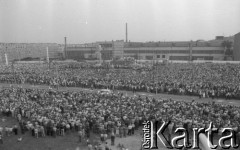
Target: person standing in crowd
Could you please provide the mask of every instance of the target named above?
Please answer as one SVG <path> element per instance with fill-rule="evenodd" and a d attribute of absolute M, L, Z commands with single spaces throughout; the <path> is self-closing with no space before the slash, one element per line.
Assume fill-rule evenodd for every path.
<path fill-rule="evenodd" d="M 0 135 L 3 135 L 3 127 L 0 126 Z"/>
<path fill-rule="evenodd" d="M 126 137 L 128 129 L 126 125 L 124 125 L 123 128 L 123 137 Z"/>
<path fill-rule="evenodd" d="M 128 129 L 128 135 L 130 136 L 132 132 L 132 126 L 129 122 Z"/>
<path fill-rule="evenodd" d="M 57 132 L 57 128 L 54 124 L 53 129 L 53 137 L 56 138 Z M 45 134 L 45 129 L 44 132 Z"/>
<path fill-rule="evenodd" d="M 1 133 L 0 136 L 0 144 L 3 144 L 3 137 Z"/>
<path fill-rule="evenodd" d="M 131 125 L 132 129 L 131 130 L 131 135 L 134 135 L 135 125 L 133 122 Z"/>
<path fill-rule="evenodd" d="M 20 129 L 22 134 L 26 134 L 25 133 L 24 121 L 23 120 L 19 122 Z"/>
<path fill-rule="evenodd" d="M 70 126 L 67 122 L 66 127 L 66 134 L 68 134 L 70 130 Z"/>
<path fill-rule="evenodd" d="M 89 127 L 86 127 L 86 137 L 89 138 L 90 138 L 90 131 Z"/>
<path fill-rule="evenodd" d="M 121 139 L 123 136 L 124 130 L 122 124 L 119 128 L 119 133 Z"/>
<path fill-rule="evenodd" d="M 39 131 L 38 126 L 35 126 L 33 130 L 34 130 L 34 134 L 35 138 L 38 138 L 39 137 L 38 133 Z"/>
<path fill-rule="evenodd" d="M 64 126 L 65 128 L 65 123 L 63 121 L 60 125 L 60 135 L 63 136 L 65 135 L 65 131 Z"/>
<path fill-rule="evenodd" d="M 41 137 L 45 137 L 45 131 L 43 126 L 41 125 L 39 129 L 41 134 Z"/>
<path fill-rule="evenodd" d="M 115 144 L 115 135 L 113 131 L 111 134 L 111 145 L 114 146 Z"/>
<path fill-rule="evenodd" d="M 116 130 L 116 137 L 119 137 L 120 133 L 119 135 L 119 127 L 117 125 Z"/>
<path fill-rule="evenodd" d="M 93 147 L 91 143 L 89 143 L 88 146 L 88 150 L 93 150 Z"/>
<path fill-rule="evenodd" d="M 14 125 L 13 130 L 14 134 L 17 135 L 18 135 L 18 126 L 16 125 Z"/>
<path fill-rule="evenodd" d="M 89 139 L 86 139 L 86 144 L 89 145 L 90 143 Z"/>
<path fill-rule="evenodd" d="M 104 136 L 104 141 L 105 143 L 108 137 L 107 133 L 105 133 Z"/>
<path fill-rule="evenodd" d="M 104 134 L 100 134 L 100 140 L 103 144 L 104 140 Z"/>
<path fill-rule="evenodd" d="M 106 141 L 105 146 L 105 150 L 110 150 L 109 146 L 107 145 L 108 143 Z"/>
<path fill-rule="evenodd" d="M 83 133 L 80 129 L 78 132 L 78 134 L 79 140 L 78 140 L 81 144 L 83 137 Z"/>
<path fill-rule="evenodd" d="M 10 128 L 9 130 L 8 126 L 5 126 L 5 130 L 6 136 L 10 136 L 10 130 L 9 132 Z"/>

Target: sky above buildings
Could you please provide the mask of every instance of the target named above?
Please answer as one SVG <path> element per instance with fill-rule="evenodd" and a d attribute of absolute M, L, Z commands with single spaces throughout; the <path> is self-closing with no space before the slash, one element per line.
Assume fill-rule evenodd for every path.
<path fill-rule="evenodd" d="M 68 39 L 68 43 L 86 43 L 98 41 L 125 40 L 125 23 L 128 22 L 128 39 L 131 41 L 137 41 L 141 42 L 150 41 L 177 41 L 196 40 L 200 39 L 209 40 L 214 38 L 218 35 L 230 36 L 240 32 L 240 0 L 0 0 L 0 42 L 21 43 L 31 42 L 32 43 L 63 43 L 65 35 Z"/>

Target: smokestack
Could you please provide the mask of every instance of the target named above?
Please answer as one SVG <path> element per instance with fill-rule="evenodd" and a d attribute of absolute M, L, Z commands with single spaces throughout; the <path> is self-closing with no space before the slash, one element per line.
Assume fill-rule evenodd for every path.
<path fill-rule="evenodd" d="M 126 24 L 126 42 L 128 42 L 128 33 L 127 26 L 127 22 Z"/>
<path fill-rule="evenodd" d="M 67 59 L 67 37 L 64 37 L 64 43 L 65 41 L 64 45 L 64 49 L 65 59 Z"/>

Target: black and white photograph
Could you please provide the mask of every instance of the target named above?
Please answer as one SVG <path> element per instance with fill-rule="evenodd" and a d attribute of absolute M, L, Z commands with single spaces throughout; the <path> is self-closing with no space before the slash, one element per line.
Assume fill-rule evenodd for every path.
<path fill-rule="evenodd" d="M 221 150 L 225 149 L 234 150 L 240 149 L 240 0 L 0 0 L 0 150 L 148 150 L 152 149 L 161 150 Z"/>

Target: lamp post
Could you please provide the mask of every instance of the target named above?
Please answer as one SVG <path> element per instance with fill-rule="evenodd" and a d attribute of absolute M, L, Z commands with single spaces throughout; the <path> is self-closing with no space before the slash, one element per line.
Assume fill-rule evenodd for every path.
<path fill-rule="evenodd" d="M 5 59 L 5 64 L 8 65 L 8 59 L 7 52 L 7 48 L 6 46 Z"/>

